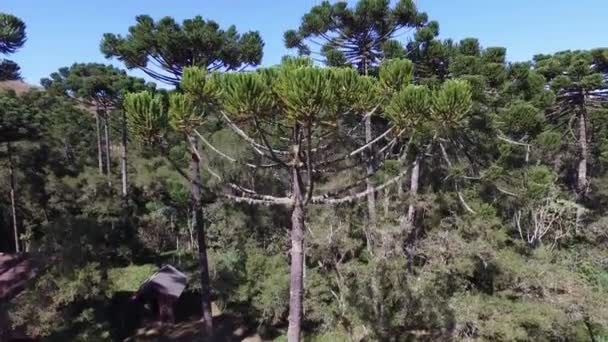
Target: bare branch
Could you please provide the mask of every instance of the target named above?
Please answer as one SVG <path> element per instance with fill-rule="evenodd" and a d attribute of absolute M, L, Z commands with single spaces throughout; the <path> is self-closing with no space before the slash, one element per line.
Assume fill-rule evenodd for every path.
<path fill-rule="evenodd" d="M 248 167 L 253 169 L 262 168 L 270 168 L 279 166 L 279 163 L 257 165 L 245 162 L 242 162 L 226 154 L 217 148 L 213 145 L 196 130 L 193 131 L 203 143 L 207 146 L 213 151 L 225 159 L 233 163 L 237 163 Z"/>
<path fill-rule="evenodd" d="M 267 147 L 263 146 L 263 145 L 258 143 L 241 129 L 228 117 L 224 111 L 220 111 L 224 119 L 228 124 L 231 129 L 238 135 L 251 145 L 257 153 L 263 156 L 269 158 L 273 157 L 263 152 L 264 151 L 269 152 Z M 280 154 L 277 150 L 275 153 Z M 278 162 L 280 160 L 274 160 Z"/>

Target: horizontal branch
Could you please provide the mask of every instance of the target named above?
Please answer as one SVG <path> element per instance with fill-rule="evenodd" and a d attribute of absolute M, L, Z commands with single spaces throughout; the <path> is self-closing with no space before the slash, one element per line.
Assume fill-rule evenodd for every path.
<path fill-rule="evenodd" d="M 218 155 L 231 162 L 241 164 L 253 169 L 262 168 L 270 168 L 279 166 L 279 163 L 268 164 L 264 164 L 258 165 L 240 161 L 228 155 L 217 148 L 213 145 L 196 130 L 194 132 L 202 142 Z"/>
<path fill-rule="evenodd" d="M 292 200 L 288 198 L 283 198 L 279 201 L 277 200 L 273 200 L 257 199 L 249 197 L 243 195 L 237 196 L 230 194 L 222 193 L 221 195 L 226 198 L 234 202 L 239 203 L 246 203 L 251 205 L 255 204 L 268 205 L 266 206 L 273 205 L 288 205 L 292 204 Z"/>
<path fill-rule="evenodd" d="M 382 190 L 394 184 L 403 178 L 408 172 L 410 168 L 404 168 L 398 175 L 379 185 L 375 187 L 349 196 L 338 198 L 332 197 L 332 193 L 336 191 L 327 193 L 323 195 L 317 196 L 313 196 L 311 200 L 312 204 L 328 204 L 332 205 L 353 202 L 360 199 L 365 198 L 368 194 L 377 192 Z M 398 159 L 402 161 L 407 159 L 407 154 L 409 149 L 406 148 L 404 154 Z M 409 140 L 408 146 L 412 144 L 412 139 Z"/>
<path fill-rule="evenodd" d="M 220 111 L 224 119 L 228 124 L 231 129 L 238 135 L 251 145 L 257 153 L 267 158 L 272 158 L 272 156 L 265 153 L 262 151 L 271 152 L 267 147 L 263 145 L 258 143 L 241 129 L 228 117 L 224 111 Z M 286 151 L 271 151 L 275 154 L 282 154 L 287 153 Z M 281 162 L 280 160 L 276 160 L 274 161 Z"/>
<path fill-rule="evenodd" d="M 389 186 L 397 182 L 401 179 L 409 172 L 407 168 L 402 171 L 396 176 L 391 179 L 380 185 L 362 192 L 348 196 L 339 198 L 332 198 L 327 194 L 319 196 L 313 196 L 311 200 L 312 204 L 328 204 L 333 205 L 352 202 L 366 197 L 368 194 L 373 193 L 380 191 Z"/>

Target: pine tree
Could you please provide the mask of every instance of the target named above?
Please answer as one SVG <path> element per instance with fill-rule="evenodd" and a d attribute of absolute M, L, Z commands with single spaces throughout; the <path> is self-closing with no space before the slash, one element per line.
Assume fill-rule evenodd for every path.
<path fill-rule="evenodd" d="M 164 134 L 170 128 L 184 136 L 190 156 L 190 174 L 186 176 L 190 183 L 191 208 L 193 215 L 193 226 L 196 227 L 198 245 L 199 267 L 201 278 L 201 296 L 202 316 L 206 336 L 213 336 L 213 327 L 211 303 L 211 293 L 204 217 L 203 213 L 202 190 L 203 181 L 201 175 L 201 157 L 195 132 L 203 123 L 208 112 L 208 107 L 214 102 L 218 95 L 217 86 L 203 69 L 193 68 L 185 68 L 180 86 L 185 93 L 170 93 L 168 111 L 165 112 L 162 99 L 159 95 L 153 96 L 148 92 L 129 94 L 126 99 L 125 106 L 131 132 L 142 142 L 149 145 L 164 144 Z"/>
<path fill-rule="evenodd" d="M 231 26 L 225 30 L 220 28 L 219 24 L 211 20 L 205 20 L 199 16 L 184 20 L 181 25 L 170 17 L 165 17 L 157 21 L 146 15 L 136 16 L 136 24 L 129 28 L 129 34 L 125 36 L 108 33 L 104 34 L 101 45 L 101 51 L 108 58 L 116 58 L 125 64 L 128 69 L 140 69 L 149 76 L 161 82 L 173 85 L 178 85 L 185 67 L 192 66 L 197 66 L 213 71 L 241 70 L 251 66 L 259 65 L 263 56 L 263 48 L 264 44 L 258 32 L 254 31 L 239 34 L 235 26 Z"/>
<path fill-rule="evenodd" d="M 6 55 L 14 53 L 24 45 L 27 39 L 26 32 L 26 25 L 22 20 L 12 15 L 4 13 L 0 13 L 0 54 Z M 0 81 L 21 79 L 19 66 L 12 61 L 4 59 L 0 63 Z"/>
<path fill-rule="evenodd" d="M 557 127 L 565 127 L 571 132 L 576 141 L 577 151 L 576 181 L 573 182 L 577 200 L 579 204 L 585 204 L 590 187 L 590 177 L 588 169 L 591 164 L 591 147 L 597 143 L 590 134 L 593 129 L 590 124 L 590 116 L 595 111 L 601 109 L 608 98 L 608 86 L 605 79 L 608 74 L 608 52 L 605 48 L 591 51 L 567 51 L 558 53 L 552 56 L 544 55 L 535 56 L 534 61 L 535 69 L 546 78 L 555 94 L 557 99 L 556 104 L 549 114 L 549 120 Z"/>
<path fill-rule="evenodd" d="M 343 66 L 348 65 L 356 67 L 361 74 L 369 75 L 372 68 L 376 68 L 383 59 L 402 58 L 406 55 L 402 45 L 396 38 L 409 29 L 425 25 L 427 21 L 427 15 L 418 11 L 414 3 L 410 0 L 401 0 L 392 6 L 388 0 L 360 0 L 354 8 L 349 8 L 347 2 L 341 1 L 332 4 L 328 1 L 324 1 L 319 5 L 312 8 L 309 13 L 305 14 L 298 30 L 290 30 L 284 33 L 285 44 L 289 48 L 297 48 L 300 54 L 309 56 L 312 52 L 311 44 L 320 45 L 320 52 L 315 52 L 324 57 L 323 63 L 332 66 Z M 368 195 L 368 216 L 371 228 L 373 231 L 377 221 L 375 195 L 371 190 Z M 368 162 L 366 171 L 368 191 L 373 188 L 372 177 L 377 166 L 373 160 L 374 151 L 370 148 L 368 152 Z M 365 113 L 365 143 L 367 144 L 374 139 L 372 124 L 372 113 Z"/>
<path fill-rule="evenodd" d="M 124 71 L 109 65 L 93 63 L 87 64 L 75 64 L 68 68 L 61 68 L 58 72 L 51 74 L 49 78 L 42 79 L 41 84 L 51 92 L 70 97 L 95 111 L 94 115 L 96 122 L 96 130 L 99 174 L 111 175 L 111 132 L 110 119 L 111 113 L 121 109 L 121 104 L 125 93 L 156 87 L 153 83 L 147 83 L 142 79 L 129 76 Z M 128 189 L 127 150 L 127 134 L 126 119 L 123 111 L 121 115 L 120 126 L 121 154 L 120 158 L 121 172 L 121 192 L 123 197 L 127 197 Z"/>

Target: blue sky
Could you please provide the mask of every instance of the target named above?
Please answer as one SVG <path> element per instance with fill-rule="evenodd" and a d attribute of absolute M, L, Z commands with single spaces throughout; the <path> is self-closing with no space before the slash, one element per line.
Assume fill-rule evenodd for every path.
<path fill-rule="evenodd" d="M 264 65 L 276 64 L 287 51 L 283 46 L 282 35 L 285 30 L 297 27 L 302 14 L 319 0 L 115 0 L 1 0 L 0 11 L 16 15 L 24 20 L 28 26 L 28 40 L 24 48 L 16 54 L 9 57 L 19 63 L 26 81 L 34 84 L 62 66 L 68 66 L 75 62 L 107 62 L 99 51 L 99 42 L 103 33 L 108 32 L 125 34 L 137 14 L 148 14 L 155 18 L 170 15 L 180 20 L 198 15 L 215 20 L 223 26 L 235 24 L 239 30 L 259 30 L 266 43 Z M 478 37 L 483 46 L 507 46 L 509 60 L 516 61 L 529 59 L 537 53 L 549 53 L 565 49 L 585 49 L 608 46 L 608 27 L 606 20 L 608 0 L 417 0 L 420 8 L 428 13 L 430 18 L 439 21 L 441 29 L 441 37 L 459 39 L 467 37 Z"/>

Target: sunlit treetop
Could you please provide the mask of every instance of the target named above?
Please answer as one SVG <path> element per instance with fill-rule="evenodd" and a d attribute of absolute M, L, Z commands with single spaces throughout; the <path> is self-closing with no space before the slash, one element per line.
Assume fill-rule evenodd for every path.
<path fill-rule="evenodd" d="M 591 90 L 605 86 L 605 75 L 608 74 L 608 49 L 597 49 L 589 51 L 565 51 L 557 53 L 553 55 L 538 55 L 534 57 L 534 65 L 536 70 L 546 78 L 550 82 L 553 89 L 558 90 L 578 89 Z"/>
<path fill-rule="evenodd" d="M 160 94 L 153 95 L 150 91 L 144 91 L 140 92 L 126 94 L 124 99 L 123 106 L 127 116 L 128 128 L 132 136 L 145 145 L 152 145 L 159 142 L 162 138 L 166 130 L 168 120 L 167 115 L 166 107 Z"/>
<path fill-rule="evenodd" d="M 58 70 L 58 72 L 52 73 L 49 78 L 45 78 L 41 80 L 41 84 L 48 90 L 57 94 L 63 94 L 86 101 L 94 101 L 106 106 L 118 106 L 125 93 L 139 91 L 147 89 L 152 90 L 156 87 L 154 83 L 146 83 L 144 79 L 128 76 L 125 71 L 109 65 L 94 63 L 77 63 L 69 67 L 65 67 Z"/>
<path fill-rule="evenodd" d="M 170 17 L 165 17 L 157 21 L 146 15 L 136 17 L 136 24 L 129 28 L 129 33 L 125 36 L 108 33 L 104 34 L 101 44 L 101 50 L 107 58 L 116 58 L 124 63 L 130 69 L 136 68 L 140 69 L 153 78 L 162 82 L 175 85 L 179 83 L 184 68 L 190 66 L 196 66 L 210 70 L 238 70 L 259 65 L 263 56 L 263 41 L 259 33 L 255 31 L 240 34 L 234 25 L 224 30 L 215 22 L 211 20 L 205 20 L 199 16 L 185 20 L 180 24 Z"/>
<path fill-rule="evenodd" d="M 409 130 L 410 134 L 424 125 L 433 127 L 435 131 L 444 135 L 465 127 L 469 116 L 472 104 L 472 94 L 469 82 L 462 80 L 447 80 L 438 90 L 432 91 L 426 86 L 414 85 L 407 85 L 393 95 L 384 113 L 390 121 L 399 128 Z"/>
<path fill-rule="evenodd" d="M 308 55 L 318 53 L 322 55 L 326 64 L 333 66 L 351 65 L 357 67 L 360 72 L 367 72 L 368 67 L 377 66 L 384 57 L 395 58 L 405 56 L 402 44 L 395 39 L 408 29 L 424 26 L 427 22 L 427 14 L 418 11 L 412 0 L 400 0 L 392 6 L 390 0 L 361 0 L 353 7 L 349 7 L 347 2 L 341 1 L 332 4 L 328 1 L 323 2 L 304 15 L 300 27 L 296 30 L 290 30 L 284 33 L 285 45 L 289 48 L 296 48 L 301 55 Z M 318 51 L 312 51 L 313 46 L 320 47 Z"/>

